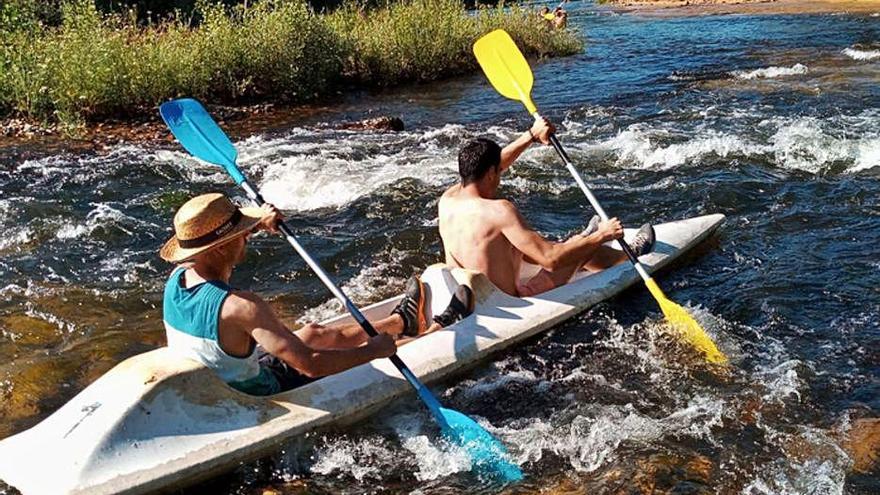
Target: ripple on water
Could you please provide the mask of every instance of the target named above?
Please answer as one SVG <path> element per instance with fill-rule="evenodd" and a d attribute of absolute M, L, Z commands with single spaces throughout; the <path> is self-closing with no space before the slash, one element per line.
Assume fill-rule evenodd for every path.
<path fill-rule="evenodd" d="M 790 67 L 778 67 L 774 66 L 770 67 L 756 69 L 748 71 L 735 71 L 730 74 L 737 78 L 749 80 L 762 78 L 767 79 L 787 76 L 808 74 L 808 66 L 798 63 Z"/>
<path fill-rule="evenodd" d="M 733 159 L 757 160 L 783 169 L 798 170 L 817 174 L 846 172 L 854 173 L 880 166 L 880 113 L 875 109 L 865 110 L 857 114 L 826 117 L 781 117 L 773 115 L 772 109 L 752 109 L 752 111 L 723 115 L 710 126 L 700 124 L 694 127 L 672 120 L 633 123 L 612 132 L 586 136 L 586 142 L 568 146 L 587 154 L 591 159 L 610 160 L 617 167 L 663 170 L 704 165 L 707 161 L 723 163 Z M 575 125 L 573 133 L 583 132 Z"/>
<path fill-rule="evenodd" d="M 463 138 L 460 126 L 447 126 L 442 128 L 415 132 L 403 132 L 394 134 L 330 131 L 310 132 L 302 141 L 286 137 L 269 140 L 250 140 L 244 143 L 245 150 L 252 146 L 262 149 L 259 188 L 267 199 L 285 210 L 306 211 L 324 208 L 338 208 L 395 183 L 404 178 L 414 178 L 431 185 L 450 184 L 455 178 L 455 150 Z M 245 153 L 241 162 L 245 167 L 252 163 L 249 154 Z"/>
<path fill-rule="evenodd" d="M 860 49 L 853 47 L 851 48 L 847 48 L 842 51 L 843 54 L 855 60 L 864 61 L 873 60 L 880 57 L 880 50 L 872 50 Z"/>

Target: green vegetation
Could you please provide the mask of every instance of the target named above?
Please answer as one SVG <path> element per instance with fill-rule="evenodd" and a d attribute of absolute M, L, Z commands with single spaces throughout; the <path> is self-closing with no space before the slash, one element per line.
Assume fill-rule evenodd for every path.
<path fill-rule="evenodd" d="M 303 0 L 265 0 L 232 7 L 200 0 L 192 17 L 178 13 L 158 22 L 139 22 L 136 13 L 110 14 L 100 13 L 92 0 L 62 1 L 56 26 L 44 20 L 52 14 L 38 11 L 35 0 L 10 0 L 0 5 L 0 115 L 16 115 L 73 125 L 101 118 L 152 112 L 157 104 L 173 97 L 192 96 L 213 102 L 242 103 L 261 101 L 303 102 L 327 94 L 337 87 L 350 84 L 387 85 L 409 81 L 424 82 L 477 69 L 470 46 L 478 36 L 495 28 L 506 28 L 529 56 L 569 55 L 582 49 L 580 38 L 570 31 L 547 29 L 530 11 L 502 6 L 467 12 L 460 0 L 404 0 L 371 10 L 351 3 L 329 14 L 316 15 Z"/>

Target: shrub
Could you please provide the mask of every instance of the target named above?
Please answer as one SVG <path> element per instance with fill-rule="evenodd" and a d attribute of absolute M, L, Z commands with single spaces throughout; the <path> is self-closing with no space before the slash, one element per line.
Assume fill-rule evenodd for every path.
<path fill-rule="evenodd" d="M 326 95 L 338 84 L 392 85 L 405 81 L 427 81 L 476 70 L 470 44 L 480 35 L 494 28 L 506 28 L 528 55 L 566 55 L 581 50 L 581 42 L 571 31 L 546 29 L 533 14 L 518 7 L 496 7 L 467 12 L 460 0 L 404 0 L 370 10 L 352 2 L 329 14 L 316 15 L 303 0 L 269 0 L 231 7 L 203 0 L 196 2 L 198 25 L 180 12 L 156 24 L 139 25 L 137 13 L 104 14 L 90 0 L 68 0 L 62 4 L 60 26 L 47 26 L 26 9 L 14 9 L 3 3 L 0 22 L 0 112 L 76 124 L 85 120 L 147 112 L 169 97 L 192 96 L 217 102 L 236 103 L 271 100 L 298 102 Z M 2 22 L 11 19 L 29 19 L 28 23 L 12 28 Z"/>
<path fill-rule="evenodd" d="M 368 10 L 358 3 L 347 3 L 340 9 L 326 16 L 326 20 L 340 38 L 345 49 L 344 74 L 355 81 L 389 86 L 404 81 L 427 81 L 475 70 L 477 65 L 472 53 L 472 43 L 481 35 L 498 28 L 506 29 L 527 55 L 537 56 L 554 55 L 568 55 L 582 50 L 581 40 L 570 31 L 546 29 L 545 23 L 537 22 L 532 12 L 515 5 L 508 9 L 503 3 L 495 7 L 484 7 L 473 13 L 467 11 L 460 0 L 406 0 L 389 4 L 380 9 Z"/>

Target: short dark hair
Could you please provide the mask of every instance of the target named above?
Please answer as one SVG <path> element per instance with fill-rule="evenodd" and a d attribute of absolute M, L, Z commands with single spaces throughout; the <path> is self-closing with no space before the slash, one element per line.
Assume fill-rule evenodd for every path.
<path fill-rule="evenodd" d="M 499 145 L 490 139 L 484 138 L 478 138 L 467 143 L 461 148 L 458 156 L 459 168 L 459 172 L 462 184 L 466 185 L 479 180 L 488 172 L 490 168 L 495 168 L 499 166 L 501 161 L 501 149 Z"/>

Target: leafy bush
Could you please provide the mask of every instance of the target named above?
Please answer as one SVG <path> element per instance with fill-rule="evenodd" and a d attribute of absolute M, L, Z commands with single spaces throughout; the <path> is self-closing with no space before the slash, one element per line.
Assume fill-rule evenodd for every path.
<path fill-rule="evenodd" d="M 507 29 L 528 55 L 569 55 L 582 49 L 580 40 L 571 31 L 547 29 L 533 14 L 518 7 L 497 7 L 468 12 L 459 0 L 404 0 L 370 10 L 352 2 L 329 14 L 316 15 L 303 0 L 269 0 L 231 7 L 203 0 L 196 2 L 199 24 L 179 13 L 155 24 L 140 25 L 135 11 L 110 15 L 100 12 L 91 0 L 69 0 L 62 3 L 60 25 L 47 27 L 34 12 L 2 5 L 0 25 L 0 112 L 76 124 L 85 120 L 147 112 L 168 98 L 191 96 L 228 103 L 274 100 L 301 102 L 325 95 L 340 84 L 390 85 L 406 81 L 428 81 L 476 69 L 470 45 L 478 36 L 495 28 Z"/>
<path fill-rule="evenodd" d="M 533 13 L 516 5 L 509 8 L 502 3 L 495 7 L 484 7 L 473 13 L 466 11 L 460 0 L 404 0 L 379 9 L 367 10 L 361 4 L 347 3 L 340 9 L 326 16 L 326 21 L 340 37 L 345 50 L 344 75 L 357 81 L 381 85 L 390 85 L 405 81 L 427 81 L 475 70 L 477 65 L 471 51 L 472 44 L 479 36 L 492 30 L 502 28 L 508 31 L 527 55 L 539 56 L 572 54 L 582 50 L 582 43 L 571 31 L 546 29 L 546 24 L 538 21 Z"/>

